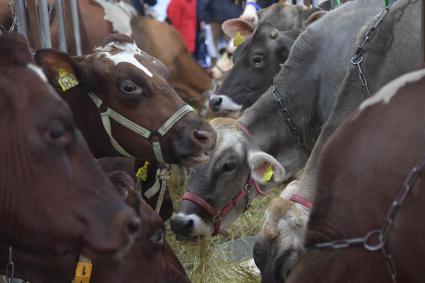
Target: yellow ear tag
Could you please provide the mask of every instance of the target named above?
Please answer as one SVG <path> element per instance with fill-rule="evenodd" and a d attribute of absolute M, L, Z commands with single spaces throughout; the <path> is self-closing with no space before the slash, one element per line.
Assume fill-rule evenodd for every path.
<path fill-rule="evenodd" d="M 142 181 L 146 181 L 148 177 L 148 170 L 149 162 L 147 161 L 145 161 L 144 165 L 137 170 L 136 176 L 137 180 L 141 182 Z"/>
<path fill-rule="evenodd" d="M 72 283 L 89 283 L 90 281 L 92 270 L 92 263 L 86 262 L 80 262 L 82 261 L 78 262 L 75 272 L 75 277 Z"/>
<path fill-rule="evenodd" d="M 76 78 L 72 73 L 68 73 L 65 69 L 61 68 L 59 70 L 59 77 L 58 82 L 64 92 L 73 87 L 79 84 Z"/>
<path fill-rule="evenodd" d="M 245 38 L 240 32 L 236 32 L 234 37 L 233 39 L 235 48 L 236 47 L 237 47 L 244 43 L 245 39 Z"/>
<path fill-rule="evenodd" d="M 263 180 L 264 182 L 268 182 L 272 179 L 273 175 L 273 170 L 271 165 L 269 164 L 265 171 L 263 175 Z"/>

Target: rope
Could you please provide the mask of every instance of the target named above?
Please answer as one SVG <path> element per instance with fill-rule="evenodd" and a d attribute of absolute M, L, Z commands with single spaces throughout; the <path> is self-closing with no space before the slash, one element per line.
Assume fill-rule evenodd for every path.
<path fill-rule="evenodd" d="M 165 193 L 167 189 L 167 181 L 170 177 L 170 175 L 169 168 L 163 168 L 165 169 L 161 169 L 160 175 L 161 183 L 161 187 L 158 198 L 155 208 L 155 212 L 158 214 L 159 214 L 164 198 Z"/>

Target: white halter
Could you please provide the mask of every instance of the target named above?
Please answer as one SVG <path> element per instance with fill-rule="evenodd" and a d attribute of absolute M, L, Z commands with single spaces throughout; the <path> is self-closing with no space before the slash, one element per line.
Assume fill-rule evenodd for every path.
<path fill-rule="evenodd" d="M 132 158 L 136 158 L 127 152 L 113 137 L 111 132 L 111 128 L 110 119 L 112 119 L 146 139 L 151 141 L 152 137 L 156 135 L 157 136 L 162 137 L 182 118 L 188 113 L 193 111 L 192 107 L 186 104 L 174 113 L 159 129 L 155 131 L 151 131 L 129 120 L 115 111 L 108 107 L 106 109 L 104 112 L 100 112 L 101 120 L 105 130 L 108 135 L 112 145 L 118 152 L 124 156 Z M 160 142 L 158 141 L 152 141 L 153 149 L 154 154 L 157 160 L 161 163 L 165 163 L 161 149 Z M 96 96 L 93 92 L 87 93 L 99 110 L 104 103 L 98 96 Z"/>

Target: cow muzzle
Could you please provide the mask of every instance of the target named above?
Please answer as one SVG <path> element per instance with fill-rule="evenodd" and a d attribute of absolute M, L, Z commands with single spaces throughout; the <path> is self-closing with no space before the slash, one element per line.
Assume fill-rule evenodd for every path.
<path fill-rule="evenodd" d="M 241 105 L 234 101 L 229 97 L 225 95 L 220 95 L 212 94 L 209 99 L 209 105 L 210 107 L 213 112 L 217 112 L 221 114 L 227 114 L 231 112 L 238 112 L 242 110 L 243 105 Z"/>

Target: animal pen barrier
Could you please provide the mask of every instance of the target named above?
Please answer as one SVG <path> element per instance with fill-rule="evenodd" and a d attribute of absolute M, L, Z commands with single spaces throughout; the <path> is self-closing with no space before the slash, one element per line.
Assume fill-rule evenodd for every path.
<path fill-rule="evenodd" d="M 35 49 L 52 47 L 52 41 L 50 29 L 50 24 L 55 20 L 58 30 L 57 35 L 58 49 L 73 55 L 81 55 L 81 46 L 80 25 L 78 11 L 78 4 L 77 0 L 55 0 L 51 6 L 48 0 L 15 0 L 9 2 L 13 15 L 13 19 L 16 23 L 18 32 L 24 35 L 28 40 L 31 47 Z"/>

